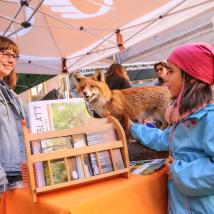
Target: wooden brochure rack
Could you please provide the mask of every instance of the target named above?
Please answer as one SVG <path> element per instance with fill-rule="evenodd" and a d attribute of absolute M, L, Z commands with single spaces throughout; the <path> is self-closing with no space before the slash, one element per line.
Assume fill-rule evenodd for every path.
<path fill-rule="evenodd" d="M 114 176 L 120 175 L 128 177 L 129 171 L 129 163 L 127 147 L 126 139 L 124 131 L 120 124 L 116 119 L 111 116 L 106 117 L 108 118 L 96 119 L 92 118 L 90 119 L 87 127 L 72 128 L 72 129 L 57 130 L 48 132 L 33 134 L 26 128 L 25 121 L 23 121 L 23 125 L 25 142 L 26 146 L 27 162 L 27 166 L 29 174 L 29 181 L 32 194 L 33 201 L 36 202 L 37 200 L 37 194 L 61 188 L 65 188 L 71 186 L 95 181 L 103 179 Z M 80 134 L 97 133 L 114 128 L 117 135 L 118 140 L 112 142 L 102 143 L 94 145 L 86 146 L 79 148 L 70 148 L 65 150 L 61 150 L 44 153 L 32 154 L 31 149 L 34 143 L 42 140 L 60 137 L 70 136 Z M 73 157 L 80 157 L 81 162 L 83 166 L 83 163 L 83 155 L 92 154 L 92 153 L 96 155 L 97 160 L 97 164 L 99 168 L 100 173 L 96 175 L 90 176 L 86 176 L 86 173 L 83 167 L 84 177 L 79 179 L 73 180 L 71 178 L 69 172 L 67 159 Z M 39 162 L 47 162 L 48 170 L 50 174 L 50 185 L 39 187 L 37 187 L 34 172 L 34 165 Z M 53 178 L 51 166 L 50 162 L 57 159 L 63 159 L 65 164 L 65 170 L 67 177 L 67 181 L 62 183 L 54 183 Z M 108 151 L 112 164 L 112 171 L 104 173 L 102 172 L 101 165 L 98 155 L 98 153 L 104 151 Z M 123 169 L 117 169 L 114 158 L 113 153 L 114 149 L 120 150 L 122 157 L 124 165 Z"/>

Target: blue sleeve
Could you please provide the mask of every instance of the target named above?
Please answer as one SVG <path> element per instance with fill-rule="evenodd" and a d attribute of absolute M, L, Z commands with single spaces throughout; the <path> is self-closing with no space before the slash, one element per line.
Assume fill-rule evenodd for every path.
<path fill-rule="evenodd" d="M 204 152 L 206 156 L 197 159 L 191 162 L 187 162 L 182 160 L 175 160 L 172 164 L 170 170 L 172 174 L 173 181 L 177 189 L 178 189 L 183 193 L 189 196 L 203 196 L 211 194 L 214 194 L 214 131 L 213 133 L 214 117 L 210 121 L 206 121 L 204 127 L 204 131 L 200 134 L 204 136 L 202 142 Z"/>
<path fill-rule="evenodd" d="M 145 145 L 145 146 L 157 151 L 168 151 L 169 149 L 169 138 L 170 128 L 163 131 L 157 128 L 152 128 L 145 125 L 140 124 L 136 123 L 133 123 L 130 130 L 132 135 L 135 139 L 140 141 L 141 144 Z"/>

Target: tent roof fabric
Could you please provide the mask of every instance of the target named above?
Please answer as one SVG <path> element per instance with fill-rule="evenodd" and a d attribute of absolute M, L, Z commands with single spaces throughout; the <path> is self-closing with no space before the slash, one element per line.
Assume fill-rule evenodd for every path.
<path fill-rule="evenodd" d="M 154 36 L 163 31 L 165 31 L 171 27 L 183 22 L 188 19 L 198 15 L 214 6 L 214 1 L 210 0 L 161 0 L 157 1 L 143 0 L 134 0 L 130 1 L 118 0 L 98 0 L 86 1 L 80 0 L 76 1 L 68 0 L 33 0 L 29 1 L 9 0 L 2 0 L 0 3 L 0 35 L 4 35 L 14 40 L 19 46 L 21 50 L 20 60 L 17 65 L 17 70 L 19 73 L 46 74 L 55 75 L 60 74 L 62 61 L 63 56 L 67 59 L 67 68 L 69 72 L 85 67 L 99 60 L 118 52 L 121 41 L 126 49 L 127 48 L 147 38 Z M 117 38 L 116 33 L 119 30 L 121 35 Z"/>

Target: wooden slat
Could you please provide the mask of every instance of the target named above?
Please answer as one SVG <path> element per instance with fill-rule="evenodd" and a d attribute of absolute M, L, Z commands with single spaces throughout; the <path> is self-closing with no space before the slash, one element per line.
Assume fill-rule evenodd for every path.
<path fill-rule="evenodd" d="M 111 129 L 113 128 L 113 125 L 111 124 L 103 124 L 102 126 L 94 127 L 95 126 L 81 127 L 77 128 L 67 129 L 60 130 L 50 131 L 43 133 L 29 134 L 29 140 L 33 142 L 33 141 L 47 139 L 59 137 L 65 136 L 69 136 L 77 134 L 91 133 L 95 132 L 99 132 Z"/>
<path fill-rule="evenodd" d="M 108 119 L 109 123 L 112 123 L 113 124 L 115 129 L 117 133 L 118 138 L 122 141 L 123 145 L 123 148 L 121 148 L 122 154 L 123 158 L 124 157 L 123 161 L 124 160 L 125 167 L 128 168 L 129 166 L 129 158 L 127 145 L 126 136 L 124 131 L 121 125 L 117 119 L 113 117 L 109 116 Z"/>
<path fill-rule="evenodd" d="M 114 128 L 113 124 L 109 123 L 105 123 L 101 122 L 103 123 L 95 123 L 95 126 L 92 122 L 87 128 L 86 126 L 86 131 L 85 133 L 87 134 L 96 133 L 100 132 L 114 129 Z M 105 121 L 107 120 L 105 117 Z"/>
<path fill-rule="evenodd" d="M 104 173 L 100 175 L 92 176 L 77 180 L 73 180 L 68 182 L 57 184 L 51 186 L 47 186 L 38 188 L 36 188 L 36 192 L 39 193 L 52 190 L 61 188 L 71 186 L 80 184 L 84 183 L 88 183 L 94 181 L 103 179 L 109 177 L 115 176 L 121 174 L 125 174 L 129 172 L 129 169 L 127 168 L 125 169 L 123 169 L 106 173 Z"/>
<path fill-rule="evenodd" d="M 26 151 L 27 163 L 29 173 L 30 187 L 32 195 L 33 202 L 37 202 L 37 196 L 35 191 L 36 185 L 35 177 L 34 176 L 33 163 L 31 158 L 32 156 L 31 157 L 31 152 L 29 136 L 29 132 L 27 128 L 26 127 L 26 121 L 23 120 L 22 123 L 24 138 Z"/>
<path fill-rule="evenodd" d="M 53 185 L 54 184 L 52 170 L 51 165 L 49 160 L 47 161 L 48 165 L 48 170 L 50 177 L 51 185 Z"/>
<path fill-rule="evenodd" d="M 65 167 L 68 180 L 69 182 L 71 180 L 70 175 L 69 169 L 68 165 L 67 158 L 64 158 Z"/>
<path fill-rule="evenodd" d="M 114 171 L 116 169 L 115 162 L 114 158 L 113 160 L 112 149 L 109 150 L 112 163 Z"/>
<path fill-rule="evenodd" d="M 86 170 L 84 166 L 85 163 L 84 162 L 83 155 L 80 155 L 82 167 L 83 169 L 84 177 L 86 177 L 87 173 L 86 174 Z"/>
<path fill-rule="evenodd" d="M 103 151 L 111 149 L 122 148 L 123 146 L 122 142 L 120 141 L 114 141 L 116 142 L 112 142 L 87 146 L 79 148 L 73 148 L 64 150 L 56 151 L 48 153 L 35 154 L 31 155 L 31 159 L 33 163 L 36 162 L 46 161 L 48 160 L 57 159 L 74 156 L 78 156 L 80 155 L 92 153 L 96 152 Z"/>
<path fill-rule="evenodd" d="M 95 155 L 96 157 L 99 170 L 99 174 L 103 174 L 101 166 L 101 163 L 99 157 L 98 152 L 95 152 Z"/>

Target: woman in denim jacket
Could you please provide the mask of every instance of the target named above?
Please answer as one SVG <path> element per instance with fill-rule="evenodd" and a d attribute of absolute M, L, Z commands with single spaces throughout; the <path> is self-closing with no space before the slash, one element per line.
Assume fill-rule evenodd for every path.
<path fill-rule="evenodd" d="M 21 104 L 13 89 L 15 87 L 17 78 L 16 77 L 16 73 L 14 69 L 19 52 L 19 49 L 15 43 L 7 38 L 0 35 L 0 168 L 4 170 L 0 170 L 0 178 L 6 172 L 6 177 L 9 183 L 9 186 L 14 183 L 21 180 L 21 162 L 26 159 L 25 153 L 25 149 L 23 139 L 23 135 L 21 123 L 21 120 L 25 119 L 25 115 Z M 6 179 L 3 179 L 4 183 L 0 183 L 0 194 L 5 188 Z"/>

